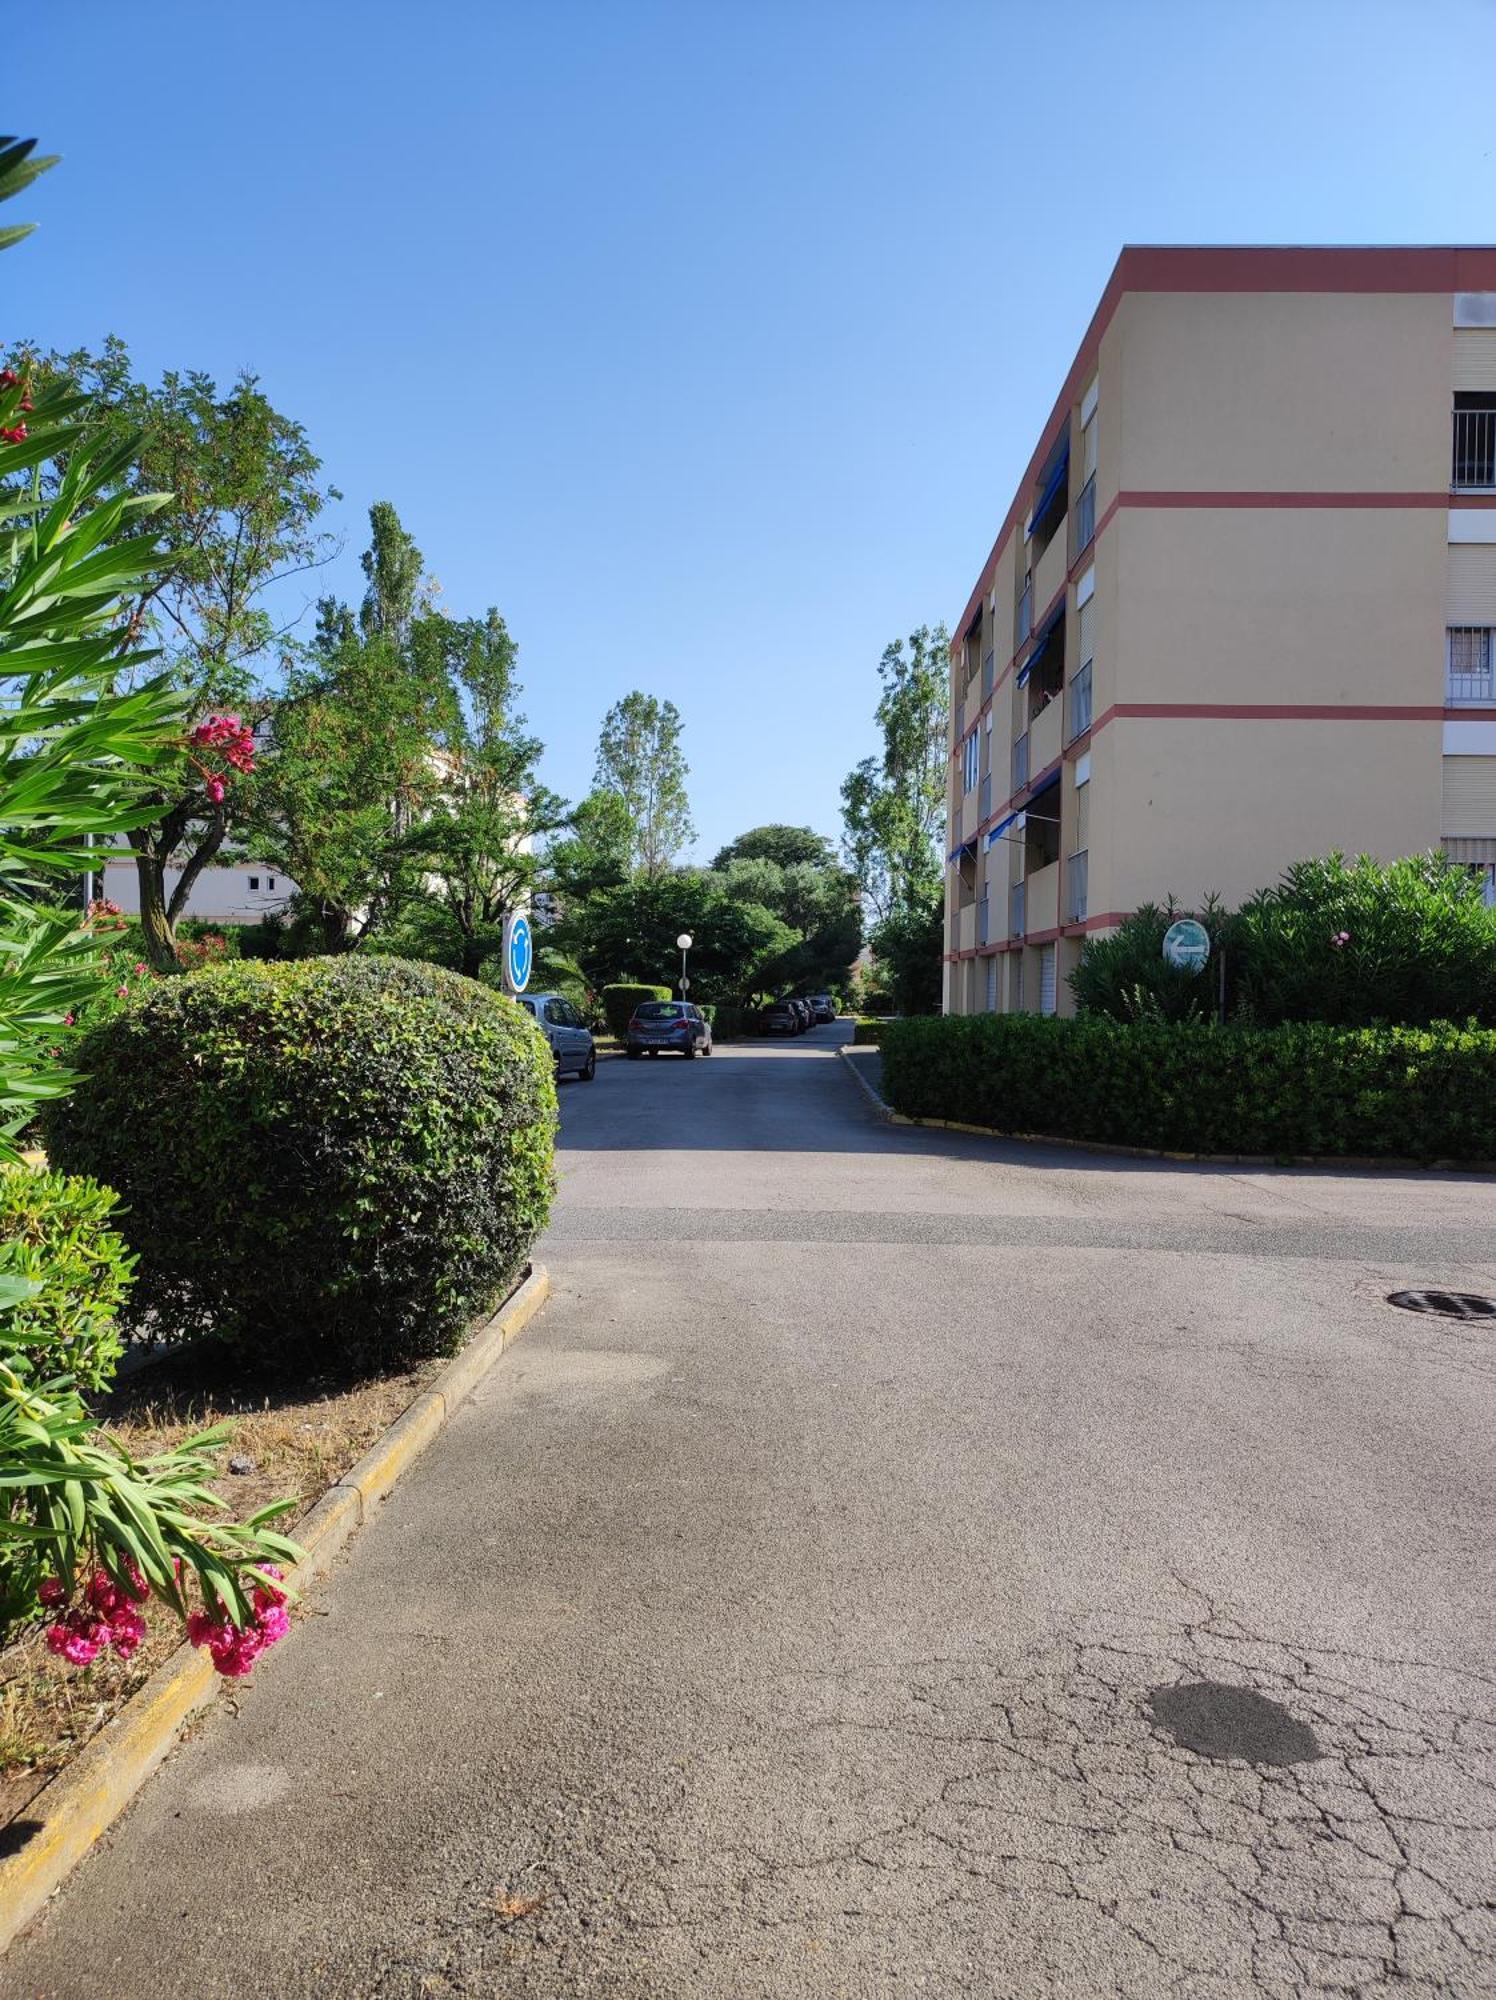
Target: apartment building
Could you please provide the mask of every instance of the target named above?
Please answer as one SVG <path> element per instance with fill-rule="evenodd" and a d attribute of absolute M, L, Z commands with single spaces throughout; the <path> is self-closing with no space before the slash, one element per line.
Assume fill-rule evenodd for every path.
<path fill-rule="evenodd" d="M 1136 248 L 1123 250 L 957 627 L 953 643 L 945 984 L 946 1011 L 1072 1011 L 1068 981 L 1086 938 L 1172 893 L 1187 907 L 1214 891 L 1233 904 L 1274 879 L 1292 859 L 1339 849 L 1390 858 L 1435 847 L 1496 877 L 1496 248 Z"/>

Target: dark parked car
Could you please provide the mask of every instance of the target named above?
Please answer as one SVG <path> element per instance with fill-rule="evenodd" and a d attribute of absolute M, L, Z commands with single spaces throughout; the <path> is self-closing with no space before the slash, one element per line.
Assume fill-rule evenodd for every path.
<path fill-rule="evenodd" d="M 650 1001 L 639 1004 L 627 1025 L 626 1052 L 628 1059 L 636 1059 L 647 1053 L 673 1052 L 689 1057 L 712 1054 L 712 1034 L 710 1025 L 695 1005 L 683 1002 Z"/>
<path fill-rule="evenodd" d="M 828 993 L 808 996 L 816 1024 L 833 1023 L 837 1017 L 836 1003 Z"/>
<path fill-rule="evenodd" d="M 814 1024 L 814 1017 L 813 1012 L 808 1001 L 799 996 L 795 996 L 792 1003 L 795 1007 L 799 1016 L 800 1024 L 800 1032 L 807 1032 Z"/>
<path fill-rule="evenodd" d="M 780 1000 L 769 1006 L 764 1012 L 763 1021 L 765 1032 L 770 1035 L 779 1034 L 794 1036 L 800 1032 L 800 1021 L 798 1012 L 790 1000 Z"/>

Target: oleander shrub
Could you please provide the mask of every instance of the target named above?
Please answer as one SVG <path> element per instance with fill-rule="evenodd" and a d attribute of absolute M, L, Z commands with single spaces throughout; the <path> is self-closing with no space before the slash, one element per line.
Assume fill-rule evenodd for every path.
<path fill-rule="evenodd" d="M 6 1314 L 0 1333 L 0 1348 L 9 1360 L 21 1355 L 37 1380 L 68 1374 L 87 1390 L 103 1390 L 112 1379 L 122 1348 L 117 1321 L 131 1286 L 136 1261 L 113 1222 L 119 1201 L 114 1191 L 91 1180 L 21 1164 L 0 1170 L 0 1271 L 35 1288 Z"/>
<path fill-rule="evenodd" d="M 606 985 L 601 989 L 601 1000 L 609 1031 L 620 1040 L 626 1035 L 628 1023 L 637 1006 L 647 1001 L 658 1000 L 664 1001 L 672 998 L 672 990 L 669 986 L 619 983 Z"/>
<path fill-rule="evenodd" d="M 1019 1014 L 901 1020 L 886 1023 L 881 1044 L 883 1096 L 902 1114 L 981 1124 L 1003 1131 L 1190 1152 L 1301 1155 L 1397 1156 L 1431 1160 L 1496 1161 L 1496 1030 L 1443 1023 L 1424 1028 L 1346 1028 L 1320 1023 L 1291 1023 L 1265 1028 L 1153 1022 L 1118 1023 L 1101 1017 L 1049 1018 Z"/>
<path fill-rule="evenodd" d="M 273 963 L 239 962 L 161 982 L 81 1039 L 82 1083 L 46 1120 L 47 1147 L 58 1166 L 107 1180 L 126 1204 L 120 1225 L 140 1263 L 127 1322 L 174 1342 L 207 1335 L 282 1367 L 379 1369 L 454 1350 L 474 1314 L 490 1308 L 519 1275 L 550 1210 L 556 1102 L 550 1049 L 524 1010 L 482 985 L 440 968 L 364 955 Z"/>

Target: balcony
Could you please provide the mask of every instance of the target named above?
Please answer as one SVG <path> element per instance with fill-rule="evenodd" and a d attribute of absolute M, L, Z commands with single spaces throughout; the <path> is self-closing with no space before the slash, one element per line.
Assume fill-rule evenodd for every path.
<path fill-rule="evenodd" d="M 1057 860 L 1029 875 L 1022 886 L 1025 892 L 1026 935 L 1055 930 L 1059 924 L 1059 902 L 1061 865 Z"/>
<path fill-rule="evenodd" d="M 1070 856 L 1067 865 L 1066 923 L 1083 922 L 1088 914 L 1088 852 L 1083 850 Z"/>
<path fill-rule="evenodd" d="M 1030 776 L 1036 778 L 1053 764 L 1060 756 L 1062 747 L 1062 720 L 1063 702 L 1058 698 L 1050 700 L 1031 721 L 1028 732 Z"/>
<path fill-rule="evenodd" d="M 1032 631 L 1033 623 L 1033 581 L 1030 575 L 1025 581 L 1024 586 L 1017 603 L 1015 626 L 1015 648 L 1022 645 Z"/>
<path fill-rule="evenodd" d="M 1092 722 L 1092 664 L 1088 660 L 1078 671 L 1070 682 L 1067 692 L 1067 714 L 1065 740 L 1068 744 L 1090 729 Z"/>
<path fill-rule="evenodd" d="M 1086 481 L 1077 497 L 1073 520 L 1074 535 L 1072 561 L 1076 560 L 1095 538 L 1095 477 L 1094 472 Z"/>
<path fill-rule="evenodd" d="M 1449 706 L 1477 706 L 1496 705 L 1496 651 L 1491 628 L 1449 628 L 1447 635 L 1447 664 L 1446 701 Z"/>
<path fill-rule="evenodd" d="M 1009 936 L 1014 939 L 1023 938 L 1026 934 L 1026 883 L 1020 882 L 1012 886 L 1010 893 L 1010 915 Z"/>
<path fill-rule="evenodd" d="M 1029 737 L 1026 731 L 1013 745 L 1011 762 L 1012 790 L 1015 794 L 1021 791 L 1028 783 L 1030 766 L 1029 757 Z"/>
<path fill-rule="evenodd" d="M 1064 584 L 1067 572 L 1067 550 L 1064 536 L 1057 535 L 1039 560 L 1033 574 L 1034 603 L 1041 614 L 1051 603 Z"/>
<path fill-rule="evenodd" d="M 969 903 L 955 912 L 953 931 L 953 948 L 958 951 L 971 951 L 976 943 L 977 907 L 975 903 Z"/>
<path fill-rule="evenodd" d="M 1451 485 L 1455 491 L 1480 491 L 1496 489 L 1496 398 L 1483 396 L 1479 399 L 1491 406 L 1483 408 L 1456 408 L 1453 413 L 1453 439 Z"/>

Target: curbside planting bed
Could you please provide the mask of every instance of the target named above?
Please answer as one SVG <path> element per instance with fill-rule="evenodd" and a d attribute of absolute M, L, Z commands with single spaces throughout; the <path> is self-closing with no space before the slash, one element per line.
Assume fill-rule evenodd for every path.
<path fill-rule="evenodd" d="M 0 1829 L 0 1951 L 22 1930 L 175 1746 L 185 1726 L 214 1700 L 222 1681 L 207 1652 L 183 1643 L 6 1827 Z M 441 1371 L 371 1449 L 352 1465 L 295 1524 L 302 1557 L 287 1577 L 293 1591 L 301 1591 L 326 1572 L 336 1554 L 502 1356 L 550 1295 L 549 1273 L 536 1266 L 501 1309 Z"/>
<path fill-rule="evenodd" d="M 1200 1154 L 1411 1160 L 1480 1165 L 1496 1160 L 1496 1031 L 1441 1023 L 1428 1028 L 1340 1028 L 1309 1022 L 1262 1028 L 988 1015 L 899 1020 L 885 1024 L 881 1041 L 883 1099 L 900 1116 L 982 1128 L 999 1133 Z"/>

